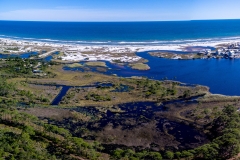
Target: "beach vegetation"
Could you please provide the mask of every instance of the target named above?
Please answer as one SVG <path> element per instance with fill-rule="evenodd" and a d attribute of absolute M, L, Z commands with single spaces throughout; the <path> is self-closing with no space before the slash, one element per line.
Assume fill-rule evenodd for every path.
<path fill-rule="evenodd" d="M 100 67 L 107 67 L 105 62 L 101 62 L 98 61 L 94 62 L 86 62 L 85 64 L 86 66 L 97 67 L 97 66 Z"/>
<path fill-rule="evenodd" d="M 86 100 L 101 101 L 111 101 L 111 97 L 108 95 L 101 95 L 94 93 L 88 93 L 85 98 L 86 98 Z"/>
<path fill-rule="evenodd" d="M 79 63 L 73 63 L 71 64 L 66 65 L 71 68 L 82 67 L 84 66 Z"/>
<path fill-rule="evenodd" d="M 149 70 L 150 68 L 147 64 L 141 63 L 132 63 L 134 64 L 130 64 L 130 66 L 132 69 L 143 70 Z"/>

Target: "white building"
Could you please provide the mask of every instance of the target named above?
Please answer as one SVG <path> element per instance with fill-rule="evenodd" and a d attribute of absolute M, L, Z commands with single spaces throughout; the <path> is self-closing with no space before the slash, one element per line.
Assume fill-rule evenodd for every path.
<path fill-rule="evenodd" d="M 223 49 L 219 49 L 216 51 L 216 55 L 220 56 L 224 54 L 224 50 Z"/>

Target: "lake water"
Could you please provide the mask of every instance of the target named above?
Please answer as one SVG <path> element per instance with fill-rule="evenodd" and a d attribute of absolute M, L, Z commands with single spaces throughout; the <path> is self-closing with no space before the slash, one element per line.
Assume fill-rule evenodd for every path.
<path fill-rule="evenodd" d="M 179 81 L 184 83 L 204 85 L 210 87 L 210 91 L 215 94 L 234 95 L 240 95 L 240 59 L 207 59 L 185 60 L 176 60 L 154 57 L 148 54 L 148 52 L 138 52 L 137 55 L 144 58 L 149 60 L 148 64 L 151 69 L 146 71 L 134 70 L 127 66 L 122 66 L 114 64 L 107 62 L 106 63 L 109 68 L 106 72 L 101 72 L 109 75 L 116 74 L 121 77 L 141 76 L 150 78 L 151 79 L 161 80 L 166 79 Z M 82 68 L 74 68 L 64 67 L 65 70 L 71 70 L 82 71 Z M 94 67 L 90 70 L 98 72 Z"/>
<path fill-rule="evenodd" d="M 0 58 L 4 58 L 2 59 L 13 57 L 28 58 L 30 58 L 30 56 L 34 56 L 38 54 L 37 52 L 27 52 L 29 53 L 17 54 L 10 54 L 12 55 L 6 54 L 1 54 L 0 52 Z"/>
<path fill-rule="evenodd" d="M 184 83 L 205 85 L 209 87 L 212 93 L 228 95 L 240 95 L 240 59 L 207 59 L 185 60 L 176 60 L 160 58 L 151 56 L 146 52 L 138 52 L 137 55 L 144 58 L 149 60 L 148 64 L 151 69 L 147 71 L 134 70 L 127 66 L 122 66 L 114 64 L 107 62 L 106 63 L 109 68 L 106 72 L 101 72 L 109 75 L 116 74 L 121 77 L 142 76 L 147 77 L 151 79 L 161 80 L 166 79 L 179 81 Z M 22 54 L 18 57 L 27 58 L 31 55 L 36 55 L 36 52 Z M 19 55 L 4 55 L 0 54 L 0 58 L 16 57 Z M 64 67 L 64 69 L 69 70 L 76 70 L 82 71 L 82 68 L 72 68 Z M 50 61 L 52 57 L 50 56 L 44 59 L 46 61 Z M 92 67 L 91 70 L 99 73 L 96 68 Z"/>
<path fill-rule="evenodd" d="M 166 77 L 169 79 L 180 81 L 185 83 L 198 84 L 209 86 L 212 93 L 216 93 L 228 95 L 240 95 L 240 59 L 209 59 L 187 60 L 178 60 L 164 59 L 151 56 L 145 52 L 137 54 L 140 56 L 149 60 L 148 64 L 151 68 L 151 70 L 143 72 L 145 76 L 146 74 L 148 78 L 161 79 Z"/>
<path fill-rule="evenodd" d="M 203 20 L 201 21 L 186 21 L 164 22 L 104 22 L 100 23 L 90 22 L 28 22 L 6 21 L 0 21 L 0 38 L 6 38 L 23 40 L 48 42 L 55 43 L 61 43 L 87 45 L 153 45 L 180 44 L 200 42 L 223 41 L 238 40 L 240 43 L 240 20 Z M 151 68 L 149 71 L 143 71 L 133 70 L 126 66 L 118 66 L 107 62 L 107 64 L 111 69 L 106 72 L 106 74 L 116 74 L 119 76 L 127 77 L 136 76 L 144 76 L 149 78 L 161 80 L 166 78 L 192 84 L 199 84 L 209 86 L 212 93 L 216 93 L 228 95 L 240 95 L 240 85 L 239 81 L 240 77 L 240 60 L 219 59 L 189 60 L 176 60 L 162 59 L 149 56 L 146 52 L 142 52 L 137 55 L 149 60 L 148 64 Z M 52 58 L 50 56 L 44 60 L 48 61 Z M 20 57 L 26 58 L 27 54 Z M 4 58 L 4 55 L 0 55 L 0 58 Z"/>

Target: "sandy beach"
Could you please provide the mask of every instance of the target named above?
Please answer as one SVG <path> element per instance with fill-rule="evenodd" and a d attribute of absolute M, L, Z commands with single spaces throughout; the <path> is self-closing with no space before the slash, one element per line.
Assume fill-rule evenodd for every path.
<path fill-rule="evenodd" d="M 66 61 L 96 61 L 103 60 L 113 62 L 113 61 L 126 62 L 137 62 L 142 58 L 135 54 L 136 52 L 151 51 L 163 50 L 174 51 L 184 51 L 187 47 L 192 46 L 211 47 L 215 47 L 219 45 L 226 44 L 236 43 L 236 41 L 229 41 L 231 40 L 218 41 L 194 42 L 181 44 L 174 44 L 152 45 L 83 45 L 75 44 L 69 45 L 71 44 L 53 43 L 48 43 L 39 41 L 17 40 L 5 38 L 0 38 L 0 52 L 12 54 L 18 54 L 23 53 L 30 52 L 49 51 L 47 52 L 56 51 L 63 52 L 63 54 L 56 58 Z M 38 56 L 41 57 L 41 55 Z"/>

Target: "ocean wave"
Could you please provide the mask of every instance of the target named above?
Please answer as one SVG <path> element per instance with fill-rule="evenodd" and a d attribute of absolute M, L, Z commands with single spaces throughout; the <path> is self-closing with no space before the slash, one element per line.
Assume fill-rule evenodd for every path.
<path fill-rule="evenodd" d="M 81 43 L 90 43 L 95 44 L 93 43 L 100 44 L 107 43 L 111 43 L 111 41 L 76 41 L 74 42 Z M 75 41 L 70 41 L 73 42 Z"/>
<path fill-rule="evenodd" d="M 81 45 L 134 45 L 138 46 L 145 45 L 153 46 L 160 45 L 158 46 L 165 45 L 180 45 L 187 44 L 206 43 L 211 43 L 231 41 L 240 41 L 240 37 L 239 36 L 229 37 L 220 37 L 192 39 L 188 39 L 168 40 L 162 40 L 142 41 L 97 41 L 92 41 L 72 40 L 61 40 L 45 38 L 45 39 L 32 38 L 28 37 L 21 37 L 4 35 L 0 35 L 1 38 L 3 38 L 17 40 L 15 39 L 20 40 L 26 41 L 25 40 L 37 42 L 51 43 L 62 44 Z"/>
<path fill-rule="evenodd" d="M 234 37 L 224 37 L 221 39 L 240 39 L 240 37 L 238 36 Z"/>
<path fill-rule="evenodd" d="M 42 41 L 55 42 L 57 42 L 61 40 L 48 39 L 40 39 L 38 40 Z M 37 39 L 36 38 L 36 40 L 37 40 Z"/>
<path fill-rule="evenodd" d="M 35 38 L 24 38 L 22 39 L 31 40 L 35 40 Z"/>

